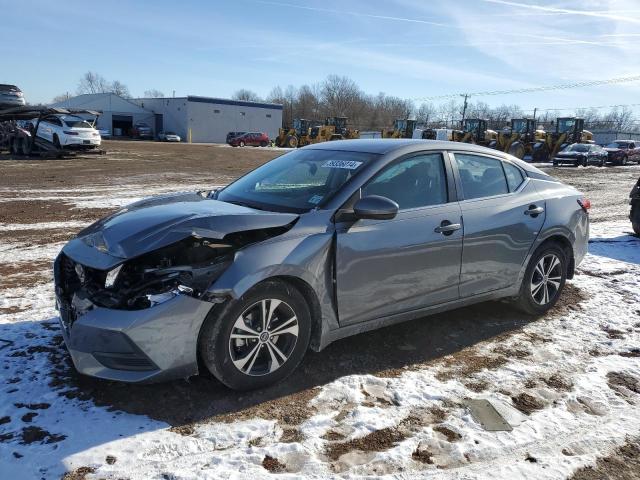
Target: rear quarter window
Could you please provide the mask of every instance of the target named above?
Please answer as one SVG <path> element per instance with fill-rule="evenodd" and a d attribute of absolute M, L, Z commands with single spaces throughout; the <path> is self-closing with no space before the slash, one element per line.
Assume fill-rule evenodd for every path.
<path fill-rule="evenodd" d="M 520 169 L 509 163 L 504 162 L 503 164 L 508 185 L 510 193 L 516 191 L 524 181 L 524 177 Z"/>

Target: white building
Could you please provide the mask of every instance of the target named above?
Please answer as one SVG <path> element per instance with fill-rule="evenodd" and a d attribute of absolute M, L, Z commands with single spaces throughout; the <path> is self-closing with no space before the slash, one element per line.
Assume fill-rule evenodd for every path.
<path fill-rule="evenodd" d="M 185 141 L 196 143 L 225 143 L 227 132 L 264 132 L 271 138 L 275 138 L 282 123 L 282 105 L 259 102 L 239 101 L 197 96 L 166 98 L 143 98 L 128 100 L 111 93 L 82 95 L 70 98 L 53 106 L 88 109 L 102 112 L 102 116 L 98 119 L 98 127 L 112 130 L 114 137 L 118 133 L 126 137 L 134 124 L 141 122 L 151 126 L 155 134 L 161 131 L 174 131 Z"/>

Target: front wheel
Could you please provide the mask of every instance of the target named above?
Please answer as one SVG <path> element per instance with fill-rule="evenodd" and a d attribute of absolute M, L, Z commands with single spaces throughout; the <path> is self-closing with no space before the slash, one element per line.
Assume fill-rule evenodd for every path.
<path fill-rule="evenodd" d="M 240 147 L 244 147 L 245 146 L 245 142 L 244 141 L 240 141 L 239 144 Z"/>
<path fill-rule="evenodd" d="M 215 377 L 230 388 L 237 390 L 249 390 L 264 387 L 280 381 L 292 373 L 302 360 L 309 345 L 311 329 L 311 318 L 308 305 L 303 295 L 295 288 L 284 282 L 269 280 L 257 285 L 239 299 L 230 301 L 224 305 L 219 313 L 212 313 L 203 326 L 199 340 L 199 352 L 206 366 Z"/>
<path fill-rule="evenodd" d="M 518 308 L 528 314 L 537 315 L 543 314 L 555 305 L 564 287 L 567 273 L 567 261 L 565 252 L 556 243 L 550 243 L 539 248 L 532 257 L 527 267 L 516 303 Z"/>

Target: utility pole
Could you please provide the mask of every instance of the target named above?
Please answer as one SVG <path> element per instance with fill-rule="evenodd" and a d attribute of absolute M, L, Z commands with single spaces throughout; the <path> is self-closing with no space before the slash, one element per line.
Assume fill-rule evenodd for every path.
<path fill-rule="evenodd" d="M 464 123 L 466 112 L 467 106 L 467 102 L 469 95 L 467 94 L 463 94 L 465 95 L 460 95 L 464 97 L 464 102 L 463 107 L 462 114 L 461 129 L 464 125 Z"/>
<path fill-rule="evenodd" d="M 536 117 L 537 107 L 534 108 L 533 116 L 534 122 L 537 122 Z"/>

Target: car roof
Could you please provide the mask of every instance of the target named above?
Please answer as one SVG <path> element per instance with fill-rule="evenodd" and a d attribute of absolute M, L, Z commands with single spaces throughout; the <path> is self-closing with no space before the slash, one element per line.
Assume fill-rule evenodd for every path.
<path fill-rule="evenodd" d="M 350 151 L 384 155 L 396 152 L 400 155 L 425 150 L 447 150 L 457 152 L 463 152 L 487 154 L 507 160 L 519 166 L 524 170 L 546 176 L 549 176 L 532 165 L 515 157 L 492 148 L 466 143 L 449 141 L 414 139 L 359 139 L 351 140 L 330 141 L 306 146 L 302 149 Z"/>
<path fill-rule="evenodd" d="M 410 149 L 415 146 L 415 150 L 450 150 L 467 151 L 471 152 L 499 154 L 495 149 L 489 149 L 485 147 L 467 143 L 436 140 L 408 139 L 359 139 L 357 140 L 344 140 L 319 143 L 310 145 L 303 148 L 310 149 L 337 150 L 358 152 L 380 154 L 385 154 L 404 149 Z"/>

